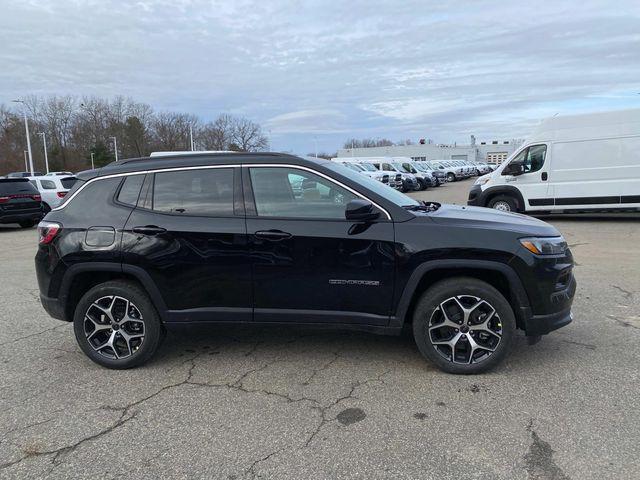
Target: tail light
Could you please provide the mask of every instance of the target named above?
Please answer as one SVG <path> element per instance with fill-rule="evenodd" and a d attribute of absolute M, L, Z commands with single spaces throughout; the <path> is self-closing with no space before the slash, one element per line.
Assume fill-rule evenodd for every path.
<path fill-rule="evenodd" d="M 41 195 L 32 195 L 32 199 L 35 201 L 41 201 Z"/>
<path fill-rule="evenodd" d="M 67 191 L 58 191 L 57 194 L 58 197 L 61 198 L 65 197 L 67 193 Z"/>
<path fill-rule="evenodd" d="M 43 221 L 38 224 L 39 242 L 40 245 L 47 245 L 51 243 L 60 231 L 62 227 L 60 224 L 53 222 L 49 222 Z"/>
<path fill-rule="evenodd" d="M 5 203 L 9 202 L 10 198 L 11 197 L 6 196 L 2 196 L 1 198 L 0 196 L 0 203 Z"/>

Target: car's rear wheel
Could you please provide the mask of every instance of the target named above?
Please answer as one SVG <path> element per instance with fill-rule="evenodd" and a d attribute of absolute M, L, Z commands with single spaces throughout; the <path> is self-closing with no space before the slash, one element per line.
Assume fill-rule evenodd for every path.
<path fill-rule="evenodd" d="M 437 365 L 441 370 L 456 374 L 474 374 L 483 372 L 492 368 L 502 361 L 511 346 L 515 331 L 515 318 L 511 306 L 500 292 L 485 282 L 473 278 L 457 277 L 442 281 L 429 288 L 421 297 L 414 311 L 413 328 L 416 344 L 423 355 Z"/>
<path fill-rule="evenodd" d="M 45 202 L 43 202 L 42 205 L 42 209 L 44 214 L 46 214 L 50 212 L 51 211 L 51 207 Z"/>
<path fill-rule="evenodd" d="M 498 195 L 490 200 L 488 207 L 501 211 L 510 212 L 517 212 L 517 205 L 516 200 L 512 197 L 505 195 Z"/>
<path fill-rule="evenodd" d="M 125 369 L 141 365 L 150 359 L 157 349 L 163 336 L 163 328 L 158 314 L 147 294 L 136 283 L 120 280 L 116 280 L 97 285 L 88 291 L 77 304 L 74 316 L 74 330 L 77 342 L 85 354 L 93 361 L 105 367 L 113 369 Z"/>
<path fill-rule="evenodd" d="M 451 172 L 450 171 L 447 175 L 447 178 L 449 182 L 454 182 L 456 179 L 455 174 Z"/>

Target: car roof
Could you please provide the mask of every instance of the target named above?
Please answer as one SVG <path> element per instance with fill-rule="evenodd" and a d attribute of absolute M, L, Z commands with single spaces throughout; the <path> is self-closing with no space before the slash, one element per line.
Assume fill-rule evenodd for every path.
<path fill-rule="evenodd" d="M 273 164 L 291 164 L 310 167 L 321 165 L 330 164 L 328 160 L 308 157 L 304 158 L 288 154 L 267 152 L 249 153 L 234 153 L 191 152 L 187 155 L 177 152 L 173 155 L 165 154 L 161 156 L 134 158 L 111 163 L 101 168 L 78 173 L 76 177 L 85 180 L 98 176 L 102 176 L 174 168 L 183 168 L 214 165 Z"/>

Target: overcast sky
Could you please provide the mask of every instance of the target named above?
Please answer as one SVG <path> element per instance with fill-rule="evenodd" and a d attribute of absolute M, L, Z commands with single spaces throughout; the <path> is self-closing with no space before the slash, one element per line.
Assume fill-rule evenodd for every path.
<path fill-rule="evenodd" d="M 195 0 L 132 1 L 0 0 L 0 104 L 27 94 L 93 94 L 104 97 L 124 94 L 156 108 L 195 113 L 208 120 L 223 112 L 246 115 L 270 131 L 273 149 L 305 153 L 314 151 L 314 137 L 321 151 L 334 152 L 348 137 L 386 137 L 393 140 L 431 138 L 440 143 L 467 142 L 471 133 L 480 139 L 523 137 L 540 118 L 558 113 L 640 107 L 640 0 L 558 1 L 379 2 L 368 0 L 302 2 L 262 0 L 199 1 Z"/>

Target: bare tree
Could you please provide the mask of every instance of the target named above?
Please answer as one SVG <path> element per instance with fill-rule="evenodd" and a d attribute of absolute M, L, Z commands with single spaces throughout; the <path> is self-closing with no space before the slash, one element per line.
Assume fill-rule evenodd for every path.
<path fill-rule="evenodd" d="M 232 145 L 229 147 L 237 146 L 238 151 L 260 151 L 268 149 L 269 145 L 268 139 L 262 132 L 261 126 L 248 119 L 240 117 L 241 118 L 234 118 L 231 137 L 232 141 Z"/>

